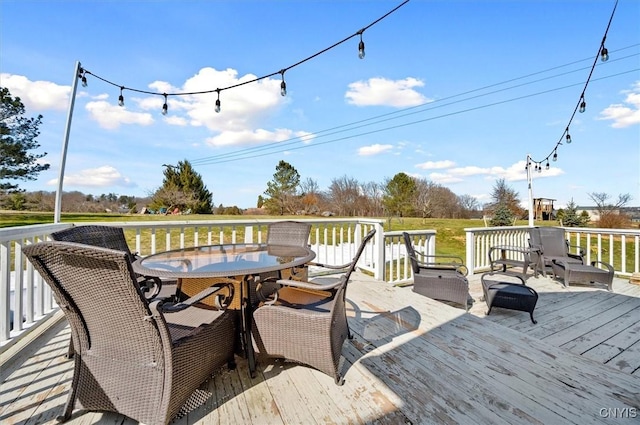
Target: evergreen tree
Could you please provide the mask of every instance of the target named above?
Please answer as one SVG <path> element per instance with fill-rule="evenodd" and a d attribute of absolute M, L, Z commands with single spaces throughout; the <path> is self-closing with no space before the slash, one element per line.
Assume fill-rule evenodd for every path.
<path fill-rule="evenodd" d="M 269 214 L 274 215 L 282 215 L 295 213 L 298 199 L 298 190 L 300 182 L 300 176 L 297 170 L 290 164 L 281 160 L 276 167 L 276 172 L 273 176 L 273 180 L 267 183 L 267 190 L 263 193 L 268 197 L 264 200 L 263 204 Z"/>
<path fill-rule="evenodd" d="M 587 218 L 586 222 L 584 216 L 577 213 L 577 207 L 572 198 L 572 200 L 567 204 L 567 206 L 562 217 L 562 222 L 563 226 L 570 227 L 583 227 L 587 224 L 588 220 L 588 212 L 587 214 Z"/>
<path fill-rule="evenodd" d="M 490 221 L 490 226 L 512 226 L 514 222 L 514 214 L 506 204 L 500 204 L 495 208 L 493 217 Z"/>
<path fill-rule="evenodd" d="M 392 179 L 388 181 L 384 188 L 383 204 L 389 215 L 395 215 L 402 217 L 411 216 L 413 213 L 413 200 L 417 190 L 417 186 L 415 180 L 402 172 L 395 175 Z"/>
<path fill-rule="evenodd" d="M 25 108 L 19 97 L 12 98 L 8 88 L 0 87 L 1 102 L 0 107 L 0 194 L 20 191 L 17 184 L 8 182 L 7 180 L 35 180 L 40 172 L 49 169 L 49 164 L 40 164 L 36 161 L 45 156 L 47 152 L 40 154 L 32 154 L 28 151 L 41 147 L 36 140 L 40 133 L 38 128 L 41 123 L 42 116 L 38 115 L 35 119 L 24 117 Z"/>
<path fill-rule="evenodd" d="M 165 166 L 163 185 L 152 196 L 152 208 L 157 209 L 163 207 L 171 209 L 177 208 L 182 211 L 190 210 L 192 214 L 212 214 L 212 195 L 206 187 L 200 175 L 195 171 L 187 160 L 178 162 L 178 166 Z"/>

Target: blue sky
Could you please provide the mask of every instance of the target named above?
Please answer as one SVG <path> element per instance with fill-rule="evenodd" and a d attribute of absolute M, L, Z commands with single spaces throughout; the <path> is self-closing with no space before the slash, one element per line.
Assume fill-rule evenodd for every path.
<path fill-rule="evenodd" d="M 118 106 L 119 89 L 88 74 L 88 87 L 78 86 L 67 156 L 64 190 L 88 193 L 146 196 L 161 185 L 163 165 L 189 159 L 212 193 L 214 205 L 254 207 L 281 159 L 296 167 L 302 179 L 312 178 L 324 191 L 334 179 L 346 176 L 362 183 L 382 183 L 400 171 L 444 185 L 459 195 L 470 195 L 487 202 L 496 179 L 503 178 L 527 201 L 526 155 L 541 162 L 557 148 L 558 160 L 533 177 L 533 197 L 553 198 L 560 207 L 572 199 L 580 205 L 592 205 L 587 193 L 632 194 L 631 206 L 640 204 L 640 1 L 620 0 L 606 38 L 610 61 L 597 63 L 585 93 L 587 111 L 575 115 L 569 128 L 573 143 L 558 145 L 577 105 L 609 21 L 615 0 L 508 1 L 504 0 L 412 0 L 363 32 L 366 57 L 359 60 L 357 36 L 285 72 L 287 96 L 280 96 L 280 75 L 220 92 L 221 113 L 214 113 L 216 94 L 168 97 L 168 115 L 160 114 L 164 97 L 124 90 L 125 107 Z M 403 1 L 243 1 L 111 1 L 3 0 L 0 4 L 0 85 L 21 97 L 29 115 L 44 115 L 39 141 L 51 168 L 34 181 L 20 184 L 25 190 L 56 190 L 64 130 L 76 60 L 88 71 L 120 86 L 158 93 L 210 91 L 267 75 L 290 66 L 350 36 L 398 6 Z"/>

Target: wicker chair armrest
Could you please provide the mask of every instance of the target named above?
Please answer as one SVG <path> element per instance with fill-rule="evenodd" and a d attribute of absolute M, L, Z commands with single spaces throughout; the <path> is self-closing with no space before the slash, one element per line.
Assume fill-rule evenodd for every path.
<path fill-rule="evenodd" d="M 162 305 L 162 311 L 170 313 L 183 310 L 196 304 L 209 296 L 215 296 L 215 306 L 220 310 L 226 309 L 230 305 L 234 295 L 234 283 L 230 281 L 228 282 L 219 282 L 206 288 L 185 300 L 177 303 L 167 302 L 165 301 Z M 229 293 L 217 293 L 224 289 Z"/>
<path fill-rule="evenodd" d="M 278 284 L 285 286 L 295 287 L 305 289 L 309 289 L 323 291 L 328 291 L 338 288 L 342 283 L 343 279 L 338 279 L 334 281 L 327 283 L 317 283 L 305 282 L 290 280 L 282 279 L 277 281 Z"/>
<path fill-rule="evenodd" d="M 349 263 L 342 265 L 334 265 L 326 264 L 315 262 L 310 262 L 306 265 L 320 267 L 335 270 L 339 270 L 346 269 L 350 267 L 351 263 Z"/>
<path fill-rule="evenodd" d="M 573 248 L 578 250 L 579 254 L 575 254 L 569 253 L 569 257 L 570 256 L 574 258 L 579 258 L 584 257 L 584 256 L 586 253 L 584 249 L 581 246 L 577 245 L 570 245 L 567 241 L 567 247 L 569 250 Z"/>
<path fill-rule="evenodd" d="M 468 276 L 468 268 L 465 266 L 463 261 L 460 257 L 452 255 L 427 255 L 416 251 L 416 253 L 420 255 L 421 259 L 415 258 L 419 268 L 422 269 L 447 270 L 456 270 L 464 276 Z M 442 261 L 447 260 L 449 261 Z"/>
<path fill-rule="evenodd" d="M 613 274 L 615 271 L 613 267 L 608 263 L 601 261 L 593 261 L 592 260 L 591 265 L 595 267 L 601 266 L 605 266 L 603 267 L 608 270 L 609 273 Z M 601 267 L 600 267 L 598 268 L 603 268 Z"/>

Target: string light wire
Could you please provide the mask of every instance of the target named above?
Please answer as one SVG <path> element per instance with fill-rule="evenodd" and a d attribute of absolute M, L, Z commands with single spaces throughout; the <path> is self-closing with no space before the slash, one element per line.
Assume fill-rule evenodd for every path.
<path fill-rule="evenodd" d="M 555 161 L 557 158 L 557 151 L 559 146 L 562 145 L 563 140 L 570 144 L 572 140 L 569 134 L 569 128 L 577 112 L 585 113 L 586 105 L 585 94 L 596 66 L 599 58 L 604 62 L 608 62 L 609 58 L 609 53 L 605 46 L 605 41 L 613 19 L 618 4 L 618 0 L 616 0 L 601 42 L 590 69 L 590 71 L 585 83 L 579 99 L 570 117 L 565 130 L 549 154 L 544 159 L 536 160 L 527 155 L 527 162 L 526 167 L 530 167 L 532 164 L 536 164 L 536 168 L 553 156 Z"/>
<path fill-rule="evenodd" d="M 404 0 L 403 2 L 385 14 L 361 29 L 328 47 L 287 67 L 260 77 L 235 84 L 226 87 L 200 91 L 190 92 L 161 93 L 129 87 L 115 83 L 84 68 L 81 68 L 78 77 L 82 80 L 82 84 L 85 88 L 87 84 L 86 76 L 90 75 L 110 85 L 120 88 L 121 92 L 125 90 L 149 95 L 164 96 L 165 100 L 163 107 L 163 115 L 168 110 L 164 106 L 167 105 L 166 100 L 167 96 L 186 96 L 207 94 L 216 92 L 218 96 L 216 103 L 216 112 L 220 112 L 220 92 L 238 87 L 272 77 L 276 75 L 281 74 L 283 78 L 285 72 L 329 51 L 355 37 L 360 37 L 359 56 L 364 58 L 364 44 L 362 41 L 362 33 L 396 11 L 410 1 Z M 283 89 L 281 84 L 281 90 Z"/>

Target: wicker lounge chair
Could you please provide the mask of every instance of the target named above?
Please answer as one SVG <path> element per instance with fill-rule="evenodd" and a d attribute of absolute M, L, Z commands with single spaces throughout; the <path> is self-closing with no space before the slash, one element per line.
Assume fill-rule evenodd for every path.
<path fill-rule="evenodd" d="M 415 251 L 410 235 L 403 231 L 403 238 L 413 273 L 413 291 L 417 293 L 436 300 L 453 302 L 462 305 L 468 311 L 470 299 L 468 281 L 465 276 L 468 271 L 461 258 L 455 256 L 435 255 L 425 255 Z"/>
<path fill-rule="evenodd" d="M 48 241 L 26 246 L 23 252 L 51 288 L 70 325 L 76 354 L 73 378 L 64 411 L 59 420 L 68 420 L 75 408 L 96 411 L 116 412 L 148 425 L 165 425 L 175 417 L 194 391 L 225 363 L 233 367 L 235 331 L 233 317 L 225 310 L 208 309 L 178 304 L 163 309 L 162 300 L 146 301 L 139 290 L 128 255 L 121 251 L 67 242 Z M 230 290 L 231 282 L 220 290 Z"/>
<path fill-rule="evenodd" d="M 79 243 L 123 251 L 127 253 L 127 255 L 132 263 L 139 257 L 135 254 L 131 252 L 126 240 L 122 227 L 95 225 L 82 225 L 65 229 L 51 234 L 51 238 L 56 241 L 62 241 Z M 157 277 L 136 275 L 140 287 L 144 295 L 148 299 L 152 299 L 159 295 L 162 288 L 162 280 Z M 165 296 L 171 295 L 175 293 L 175 289 L 167 288 Z"/>
<path fill-rule="evenodd" d="M 532 248 L 536 248 L 536 251 L 532 251 L 533 263 L 539 265 L 538 268 L 543 267 L 540 271 L 546 276 L 547 269 L 552 269 L 554 260 L 560 261 L 567 263 L 584 264 L 584 252 L 581 247 L 570 245 L 568 241 L 565 237 L 565 229 L 557 227 L 535 227 L 530 229 L 530 235 L 529 244 Z M 574 254 L 570 252 L 571 248 L 576 249 L 580 254 Z M 535 257 L 539 255 L 542 257 L 540 261 Z"/>
<path fill-rule="evenodd" d="M 338 281 L 333 280 L 326 284 L 288 280 L 277 281 L 282 287 L 273 299 L 262 304 L 253 313 L 254 326 L 253 331 L 255 350 L 259 355 L 272 358 L 280 358 L 310 366 L 334 378 L 336 384 L 340 385 L 344 382 L 340 369 L 340 362 L 342 347 L 346 338 L 351 336 L 347 322 L 345 300 L 348 282 L 366 245 L 374 235 L 375 228 L 364 237 L 346 273 Z"/>

